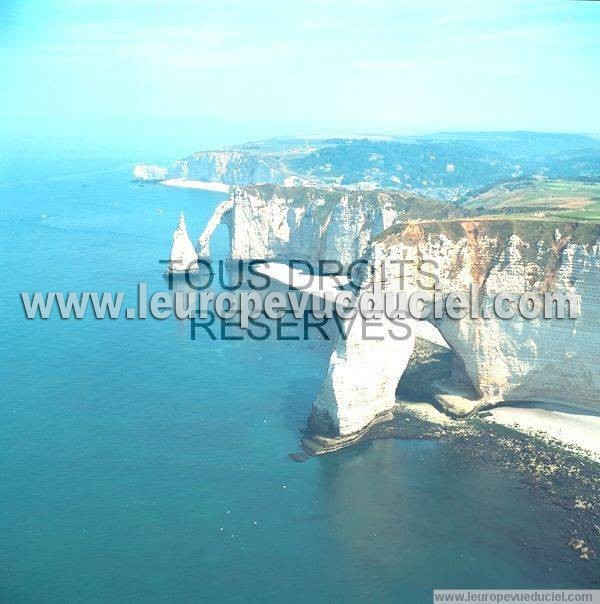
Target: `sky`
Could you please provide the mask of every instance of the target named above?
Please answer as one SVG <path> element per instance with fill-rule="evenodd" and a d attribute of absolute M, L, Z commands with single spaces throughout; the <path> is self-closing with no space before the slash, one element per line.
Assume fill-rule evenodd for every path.
<path fill-rule="evenodd" d="M 183 154 L 198 149 L 285 134 L 362 133 L 418 133 L 445 130 L 526 130 L 600 132 L 600 2 L 568 1 L 502 1 L 298 0 L 291 2 L 264 0 L 103 0 L 0 0 L 0 73 L 2 80 L 0 137 L 19 148 L 42 144 L 84 148 L 91 145 Z"/>

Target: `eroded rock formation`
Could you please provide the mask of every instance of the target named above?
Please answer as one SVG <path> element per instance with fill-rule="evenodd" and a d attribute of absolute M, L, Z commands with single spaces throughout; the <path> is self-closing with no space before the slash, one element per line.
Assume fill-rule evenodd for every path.
<path fill-rule="evenodd" d="M 194 247 L 189 237 L 183 212 L 179 217 L 178 224 L 173 234 L 173 242 L 170 254 L 170 260 L 167 269 L 167 271 L 173 274 L 198 270 L 198 256 Z"/>
<path fill-rule="evenodd" d="M 411 223 L 398 226 L 378 238 L 372 248 L 376 271 L 374 281 L 384 283 L 386 291 L 405 291 L 409 294 L 427 287 L 416 267 L 435 260 L 440 293 L 463 292 L 469 294 L 473 283 L 479 288 L 478 305 L 483 316 L 488 313 L 490 317 L 453 319 L 446 314 L 436 324 L 445 339 L 461 360 L 465 371 L 478 395 L 472 407 L 496 404 L 503 401 L 540 401 L 600 409 L 600 225 L 596 223 L 496 218 Z M 313 416 L 334 435 L 345 436 L 361 429 L 395 404 L 394 392 L 405 366 L 406 344 L 387 337 L 374 345 L 361 339 L 361 324 L 355 324 L 346 342 L 340 341 L 332 356 L 327 376 L 314 405 Z M 577 318 L 547 318 L 526 319 L 518 314 L 512 319 L 501 319 L 492 312 L 495 296 L 504 292 L 515 294 L 561 292 L 575 301 Z M 346 377 L 358 373 L 368 382 L 368 388 L 360 379 Z M 380 370 L 373 367 L 374 356 L 379 360 Z M 398 364 L 388 363 L 392 358 L 400 358 Z"/>
<path fill-rule="evenodd" d="M 600 409 L 600 223 L 593 221 L 550 220 L 530 215 L 462 218 L 458 209 L 447 204 L 400 192 L 366 191 L 263 185 L 232 189 L 231 198 L 220 205 L 199 241 L 199 251 L 208 257 L 211 234 L 219 223 L 226 223 L 230 230 L 231 256 L 235 259 L 265 259 L 338 260 L 345 266 L 366 255 L 372 259 L 376 270 L 373 280 L 389 291 L 404 289 L 408 295 L 425 287 L 413 269 L 424 262 L 436 262 L 439 291 L 444 295 L 454 292 L 470 293 L 471 285 L 478 286 L 477 308 L 490 311 L 499 292 L 515 294 L 561 292 L 573 298 L 578 318 L 502 319 L 489 312 L 491 318 L 442 318 L 434 323 L 457 356 L 463 379 L 470 383 L 476 394 L 466 410 L 507 401 L 544 401 Z M 351 438 L 391 411 L 395 404 L 395 390 L 411 355 L 414 338 L 365 340 L 362 319 L 349 326 L 348 337 L 337 342 L 320 392 L 314 404 L 310 424 L 316 432 L 332 437 Z M 452 385 L 441 385 L 440 392 L 452 396 Z"/>
<path fill-rule="evenodd" d="M 289 187 L 273 185 L 233 187 L 229 199 L 218 206 L 198 242 L 200 256 L 210 257 L 210 237 L 220 222 L 226 224 L 230 230 L 231 254 L 232 259 L 297 259 L 316 263 L 320 260 L 336 260 L 347 266 L 364 254 L 371 238 L 400 220 L 425 215 L 443 218 L 458 212 L 448 204 L 398 191 L 389 192 L 377 191 L 354 192 L 341 189 L 319 189 L 308 187 Z"/>

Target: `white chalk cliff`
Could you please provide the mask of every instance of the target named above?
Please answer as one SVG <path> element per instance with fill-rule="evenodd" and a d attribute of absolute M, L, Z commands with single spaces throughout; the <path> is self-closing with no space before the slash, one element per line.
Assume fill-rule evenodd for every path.
<path fill-rule="evenodd" d="M 198 270 L 198 256 L 194 247 L 189 237 L 183 212 L 179 217 L 178 224 L 173 234 L 173 241 L 167 271 L 173 274 Z"/>
<path fill-rule="evenodd" d="M 387 415 L 395 405 L 395 392 L 400 378 L 406 368 L 414 349 L 417 323 L 414 319 L 401 321 L 410 328 L 406 330 L 384 317 L 380 320 L 370 321 L 357 314 L 345 338 L 338 338 L 330 359 L 326 375 L 314 404 L 309 423 L 310 430 L 318 434 L 331 437 L 346 436 L 360 432 L 379 419 L 391 419 Z"/>
<path fill-rule="evenodd" d="M 410 270 L 421 261 L 436 261 L 441 293 L 468 292 L 472 283 L 480 288 L 479 307 L 490 308 L 497 293 L 508 291 L 514 294 L 560 292 L 573 296 L 579 315 L 577 319 L 501 319 L 492 314 L 490 319 L 452 319 L 446 316 L 435 324 L 465 369 L 456 372 L 456 380 L 466 380 L 475 392 L 470 409 L 506 401 L 533 401 L 554 402 L 600 410 L 600 224 L 593 221 L 546 220 L 523 217 L 460 218 L 453 206 L 400 192 L 359 191 L 268 185 L 233 188 L 230 199 L 220 205 L 198 242 L 202 256 L 210 256 L 210 236 L 220 222 L 229 227 L 232 259 L 301 259 L 315 262 L 321 259 L 336 259 L 346 266 L 360 257 L 371 256 L 378 271 L 381 260 L 392 272 L 373 276 L 389 291 L 400 290 L 399 275 L 392 273 L 404 269 L 404 287 L 409 294 L 424 286 Z M 411 354 L 414 340 L 386 337 L 379 341 L 364 339 L 362 320 L 357 320 L 349 330 L 348 338 L 337 342 L 320 392 L 314 403 L 310 426 L 317 432 L 334 437 L 355 435 L 395 407 L 395 392 Z M 451 393 L 454 384 L 440 385 L 440 391 Z M 411 264 L 392 264 L 399 260 L 413 260 Z"/>
<path fill-rule="evenodd" d="M 268 158 L 244 151 L 230 150 L 223 151 L 203 151 L 175 161 L 168 167 L 140 163 L 135 166 L 133 173 L 133 180 L 154 182 L 167 179 L 182 179 L 221 183 L 229 185 L 245 185 L 263 183 L 283 183 L 288 173 L 274 160 L 270 163 Z"/>
<path fill-rule="evenodd" d="M 308 187 L 289 187 L 274 185 L 232 187 L 229 199 L 219 205 L 198 241 L 199 254 L 203 257 L 210 257 L 210 239 L 217 226 L 223 222 L 229 229 L 231 246 L 230 255 L 232 259 L 297 259 L 316 263 L 319 259 L 336 260 L 347 266 L 364 254 L 371 238 L 398 221 L 418 215 L 426 210 L 433 216 L 446 217 L 456 211 L 452 206 L 399 191 L 388 192 L 378 191 L 353 192 L 341 189 L 316 189 Z"/>
<path fill-rule="evenodd" d="M 507 321 L 492 314 L 490 319 L 452 319 L 446 315 L 435 324 L 464 365 L 464 370 L 477 394 L 471 408 L 493 405 L 505 401 L 528 401 L 555 402 L 600 412 L 600 224 L 557 223 L 504 219 L 483 219 L 401 225 L 394 233 L 385 234 L 374 243 L 372 250 L 377 270 L 375 280 L 383 283 L 386 291 L 401 291 L 400 270 L 404 278 L 403 289 L 410 294 L 426 286 L 414 269 L 422 261 L 436 260 L 438 266 L 439 288 L 442 293 L 468 292 L 474 282 L 480 289 L 479 305 L 491 310 L 495 295 L 502 292 L 527 293 L 561 292 L 572 295 L 578 306 L 578 318 L 527 320 L 518 315 Z M 340 340 L 332 356 L 326 379 L 314 404 L 312 419 L 316 430 L 334 436 L 346 436 L 360 430 L 395 405 L 395 390 L 404 371 L 408 344 L 389 337 L 374 343 L 362 340 L 361 324 L 354 324 L 346 341 Z M 385 261 L 386 275 L 379 273 L 381 260 Z"/>
<path fill-rule="evenodd" d="M 225 151 L 202 151 L 185 158 L 175 161 L 170 171 L 181 178 L 225 183 L 231 185 L 242 185 L 262 183 L 283 183 L 286 175 L 278 166 L 270 164 L 266 158 L 247 152 L 232 150 Z"/>
<path fill-rule="evenodd" d="M 168 172 L 168 168 L 163 167 L 153 164 L 139 163 L 134 167 L 132 177 L 134 181 L 149 182 L 158 182 L 167 178 Z"/>

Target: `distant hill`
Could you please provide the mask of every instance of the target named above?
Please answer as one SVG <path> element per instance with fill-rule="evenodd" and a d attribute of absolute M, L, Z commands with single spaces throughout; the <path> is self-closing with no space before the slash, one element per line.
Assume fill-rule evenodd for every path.
<path fill-rule="evenodd" d="M 282 137 L 249 143 L 215 151 L 202 151 L 176 161 L 169 167 L 159 168 L 167 173 L 168 177 L 206 180 L 228 184 L 245 185 L 269 183 L 340 187 L 365 190 L 382 188 L 404 190 L 420 195 L 456 202 L 473 191 L 499 181 L 531 176 L 600 182 L 600 138 L 586 135 L 525 132 L 474 132 L 470 133 L 441 133 L 424 136 L 310 136 Z M 144 169 L 141 163 L 134 177 L 145 181 L 144 174 L 155 175 L 157 166 L 152 166 L 154 171 Z"/>

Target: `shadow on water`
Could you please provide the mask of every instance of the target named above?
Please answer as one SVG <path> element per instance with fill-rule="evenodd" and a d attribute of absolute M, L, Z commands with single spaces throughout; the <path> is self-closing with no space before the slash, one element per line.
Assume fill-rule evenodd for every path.
<path fill-rule="evenodd" d="M 431 591 L 422 589 L 424 585 L 441 588 L 489 588 L 578 587 L 598 585 L 597 565 L 587 565 L 572 556 L 566 542 L 564 516 L 561 509 L 542 498 L 537 498 L 522 485 L 517 474 L 496 468 L 482 460 L 466 458 L 453 445 L 436 441 L 407 441 L 386 440 L 370 442 L 318 459 L 320 485 L 325 495 L 323 502 L 331 536 L 343 551 L 351 552 L 351 560 L 347 569 L 348 577 L 368 591 L 372 597 L 386 600 L 401 593 L 423 602 Z"/>

